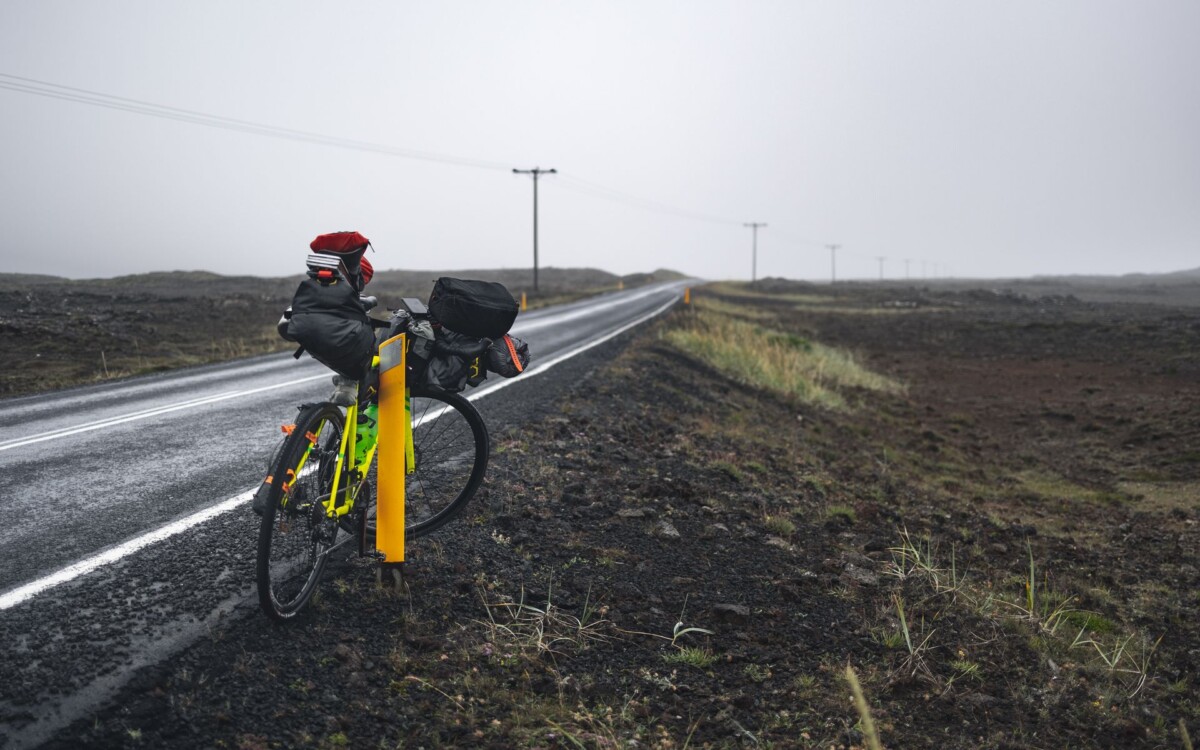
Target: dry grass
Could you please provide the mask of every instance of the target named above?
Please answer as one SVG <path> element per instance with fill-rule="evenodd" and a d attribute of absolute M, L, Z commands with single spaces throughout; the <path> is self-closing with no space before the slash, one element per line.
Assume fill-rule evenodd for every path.
<path fill-rule="evenodd" d="M 779 331 L 736 318 L 727 312 L 729 304 L 698 300 L 695 314 L 680 326 L 667 332 L 666 337 L 671 344 L 706 361 L 740 382 L 793 397 L 803 402 L 836 409 L 844 408 L 847 404 L 842 392 L 853 388 L 892 393 L 903 392 L 902 385 L 861 365 L 852 354 L 796 335 Z"/>

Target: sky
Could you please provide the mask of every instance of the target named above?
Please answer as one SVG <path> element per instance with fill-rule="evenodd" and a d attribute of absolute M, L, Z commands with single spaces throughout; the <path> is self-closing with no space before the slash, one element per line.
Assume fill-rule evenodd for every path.
<path fill-rule="evenodd" d="M 666 267 L 709 279 L 847 279 L 1157 273 L 1200 267 L 1200 4 L 1192 0 L 840 1 L 612 0 L 600 3 L 506 0 L 502 2 L 163 2 L 159 0 L 3 0 L 0 11 L 0 271 L 88 278 L 177 269 L 277 277 L 299 273 L 316 234 L 353 228 L 372 239 L 376 269 L 469 269 L 533 266 L 533 180 L 512 169 L 557 169 L 537 181 L 540 267 L 593 267 L 624 274 Z"/>

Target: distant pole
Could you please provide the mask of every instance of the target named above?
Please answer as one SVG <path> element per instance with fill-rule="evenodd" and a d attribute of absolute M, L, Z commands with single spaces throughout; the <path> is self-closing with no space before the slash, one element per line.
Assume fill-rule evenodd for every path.
<path fill-rule="evenodd" d="M 538 292 L 538 179 L 541 174 L 556 174 L 557 170 L 553 168 L 544 170 L 538 167 L 528 170 L 512 169 L 514 174 L 530 174 L 533 178 L 533 281 L 534 291 Z"/>
<path fill-rule="evenodd" d="M 879 263 L 879 280 L 883 282 L 884 276 L 883 269 L 883 265 L 886 258 L 885 256 L 875 256 Z"/>
<path fill-rule="evenodd" d="M 924 258 L 921 262 L 921 266 L 922 272 L 921 270 L 922 278 L 924 279 L 928 278 L 927 269 L 927 262 Z"/>
<path fill-rule="evenodd" d="M 841 244 L 827 244 L 826 247 L 831 251 L 831 284 L 836 284 L 836 250 L 840 248 Z"/>
<path fill-rule="evenodd" d="M 757 222 L 753 222 L 749 223 L 744 223 L 743 226 L 752 228 L 752 284 L 756 279 L 756 258 L 757 232 L 760 227 L 766 227 L 767 223 Z"/>
<path fill-rule="evenodd" d="M 909 270 L 909 266 L 911 259 L 904 259 L 905 269 L 905 278 L 907 281 L 910 277 Z"/>

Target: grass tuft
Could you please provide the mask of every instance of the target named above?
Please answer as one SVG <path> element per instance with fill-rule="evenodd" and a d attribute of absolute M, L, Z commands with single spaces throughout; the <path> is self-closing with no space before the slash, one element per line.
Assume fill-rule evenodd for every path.
<path fill-rule="evenodd" d="M 721 308 L 720 313 L 699 300 L 696 315 L 690 316 L 677 328 L 667 332 L 667 340 L 676 347 L 702 359 L 733 378 L 749 385 L 794 397 L 801 401 L 835 409 L 846 408 L 846 403 L 839 389 L 860 388 L 891 393 L 903 392 L 902 386 L 890 379 L 865 369 L 850 353 L 791 334 L 769 329 L 733 316 Z"/>

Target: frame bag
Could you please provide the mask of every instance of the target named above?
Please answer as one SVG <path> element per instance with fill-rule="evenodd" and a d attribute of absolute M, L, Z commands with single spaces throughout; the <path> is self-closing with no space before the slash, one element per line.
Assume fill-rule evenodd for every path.
<path fill-rule="evenodd" d="M 415 384 L 432 387 L 451 392 L 460 392 L 467 386 L 477 387 L 486 379 L 485 358 L 486 341 L 444 329 L 438 332 L 428 358 L 415 372 Z"/>

